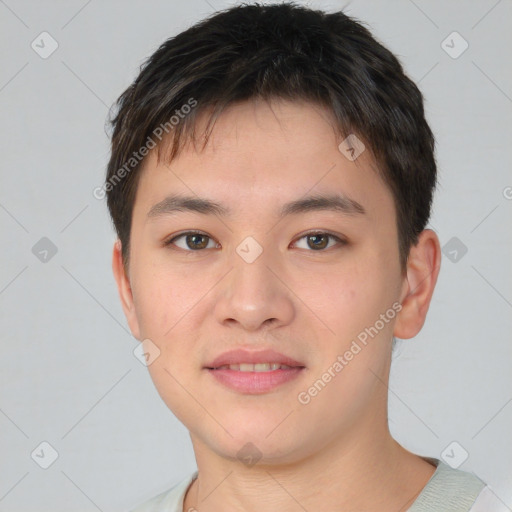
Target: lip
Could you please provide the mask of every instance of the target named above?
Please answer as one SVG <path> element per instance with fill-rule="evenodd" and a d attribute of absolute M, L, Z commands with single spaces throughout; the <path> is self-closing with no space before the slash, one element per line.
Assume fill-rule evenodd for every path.
<path fill-rule="evenodd" d="M 282 385 L 295 379 L 304 371 L 304 367 L 295 367 L 288 369 L 280 369 L 264 372 L 247 372 L 225 369 L 219 370 L 207 369 L 208 373 L 218 382 L 234 391 L 244 394 L 261 394 L 269 392 Z"/>
<path fill-rule="evenodd" d="M 258 363 L 267 363 L 271 362 L 293 367 L 305 367 L 305 365 L 283 354 L 271 349 L 256 351 L 250 351 L 242 349 L 236 349 L 224 353 L 215 358 L 211 363 L 205 365 L 205 368 L 210 369 L 214 369 L 224 365 L 238 364 L 243 363 L 257 364 Z"/>
<path fill-rule="evenodd" d="M 298 377 L 305 370 L 305 365 L 291 358 L 273 350 L 251 351 L 240 349 L 227 352 L 220 355 L 205 367 L 208 372 L 216 381 L 229 388 L 237 392 L 245 394 L 261 394 L 266 393 Z M 282 364 L 291 367 L 287 369 L 281 369 L 258 372 L 246 372 L 228 369 L 215 369 L 225 365 L 245 363 L 255 364 L 260 363 L 269 363 L 269 362 Z"/>

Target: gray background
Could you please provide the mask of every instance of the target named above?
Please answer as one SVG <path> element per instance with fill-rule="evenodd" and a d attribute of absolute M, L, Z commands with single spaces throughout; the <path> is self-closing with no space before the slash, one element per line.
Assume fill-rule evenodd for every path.
<path fill-rule="evenodd" d="M 81 0 L 47 2 L 0 0 L 1 224 L 0 300 L 2 356 L 0 366 L 0 511 L 122 511 L 178 482 L 196 468 L 188 433 L 161 401 L 145 368 L 132 354 L 138 343 L 130 334 L 121 309 L 110 265 L 114 238 L 104 201 L 93 198 L 92 189 L 102 184 L 109 146 L 104 129 L 108 108 L 136 75 L 139 65 L 161 42 L 214 11 L 232 4 L 219 0 L 102 2 Z M 511 221 L 512 201 L 511 151 L 512 71 L 508 55 L 512 46 L 511 1 L 458 2 L 407 0 L 383 2 L 351 1 L 346 12 L 368 23 L 376 36 L 397 54 L 426 97 L 427 116 L 436 135 L 440 180 L 431 225 L 437 230 L 445 252 L 440 278 L 425 328 L 416 339 L 402 342 L 397 349 L 390 384 L 390 428 L 401 444 L 418 454 L 462 460 L 465 449 L 469 456 L 459 468 L 478 474 L 510 508 L 512 504 L 512 378 L 510 370 L 512 350 Z M 453 59 L 440 44 L 455 30 L 470 44 L 468 50 Z M 59 43 L 56 51 L 44 60 L 30 45 L 45 30 Z M 58 252 L 45 254 L 37 243 L 43 236 L 51 240 Z M 58 458 L 46 471 L 40 465 L 51 461 L 51 449 L 38 446 L 45 440 L 58 452 Z M 343 3 L 316 1 L 308 5 L 332 10 L 342 8 Z M 448 51 L 459 53 L 464 41 L 450 36 Z"/>

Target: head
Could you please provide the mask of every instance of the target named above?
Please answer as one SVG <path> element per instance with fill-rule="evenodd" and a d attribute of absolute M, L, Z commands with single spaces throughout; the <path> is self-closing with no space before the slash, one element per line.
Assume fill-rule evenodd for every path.
<path fill-rule="evenodd" d="M 257 446 L 268 460 L 292 461 L 311 454 L 345 433 L 347 437 L 375 422 L 376 409 L 382 424 L 386 423 L 386 385 L 393 337 L 411 338 L 422 328 L 439 271 L 439 244 L 434 232 L 426 230 L 436 179 L 433 135 L 425 119 L 422 95 L 395 58 L 360 23 L 340 12 L 329 14 L 290 4 L 237 6 L 216 14 L 163 43 L 144 65 L 132 85 L 120 96 L 113 121 L 112 148 L 105 187 L 108 205 L 118 237 L 113 253 L 113 267 L 129 326 L 137 340 L 148 340 L 157 356 L 148 368 L 162 398 L 190 431 L 194 441 L 222 456 L 233 456 L 248 441 Z M 271 348 L 301 363 L 296 377 L 266 393 L 240 393 L 220 384 L 209 369 L 215 357 L 237 347 L 251 352 Z M 274 431 L 285 415 L 283 399 L 297 412 Z"/>

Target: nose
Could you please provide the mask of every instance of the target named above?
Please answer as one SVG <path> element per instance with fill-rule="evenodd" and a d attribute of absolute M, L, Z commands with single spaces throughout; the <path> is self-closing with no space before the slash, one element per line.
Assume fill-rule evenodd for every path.
<path fill-rule="evenodd" d="M 288 324 L 293 320 L 295 313 L 293 301 L 293 294 L 287 286 L 285 273 L 275 260 L 271 260 L 270 252 L 264 250 L 254 261 L 248 262 L 236 253 L 231 260 L 233 268 L 222 282 L 215 305 L 215 315 L 218 322 L 227 326 L 238 326 L 247 331 L 255 331 L 267 328 L 274 328 Z"/>

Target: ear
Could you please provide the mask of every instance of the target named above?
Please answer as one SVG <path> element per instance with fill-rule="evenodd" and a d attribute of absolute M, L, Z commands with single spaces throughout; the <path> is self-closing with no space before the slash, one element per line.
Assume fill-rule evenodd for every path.
<path fill-rule="evenodd" d="M 122 247 L 121 242 L 118 238 L 114 244 L 113 252 L 112 265 L 113 272 L 117 285 L 122 307 L 131 331 L 134 337 L 139 340 L 141 339 L 139 326 L 134 304 L 131 286 L 122 259 Z"/>
<path fill-rule="evenodd" d="M 394 336 L 404 339 L 412 338 L 420 331 L 424 324 L 439 273 L 441 261 L 441 252 L 439 240 L 434 231 L 427 229 L 420 233 L 417 244 L 411 248 L 407 262 L 406 275 L 404 279 L 401 296 L 402 308 L 397 317 L 394 329 Z"/>

